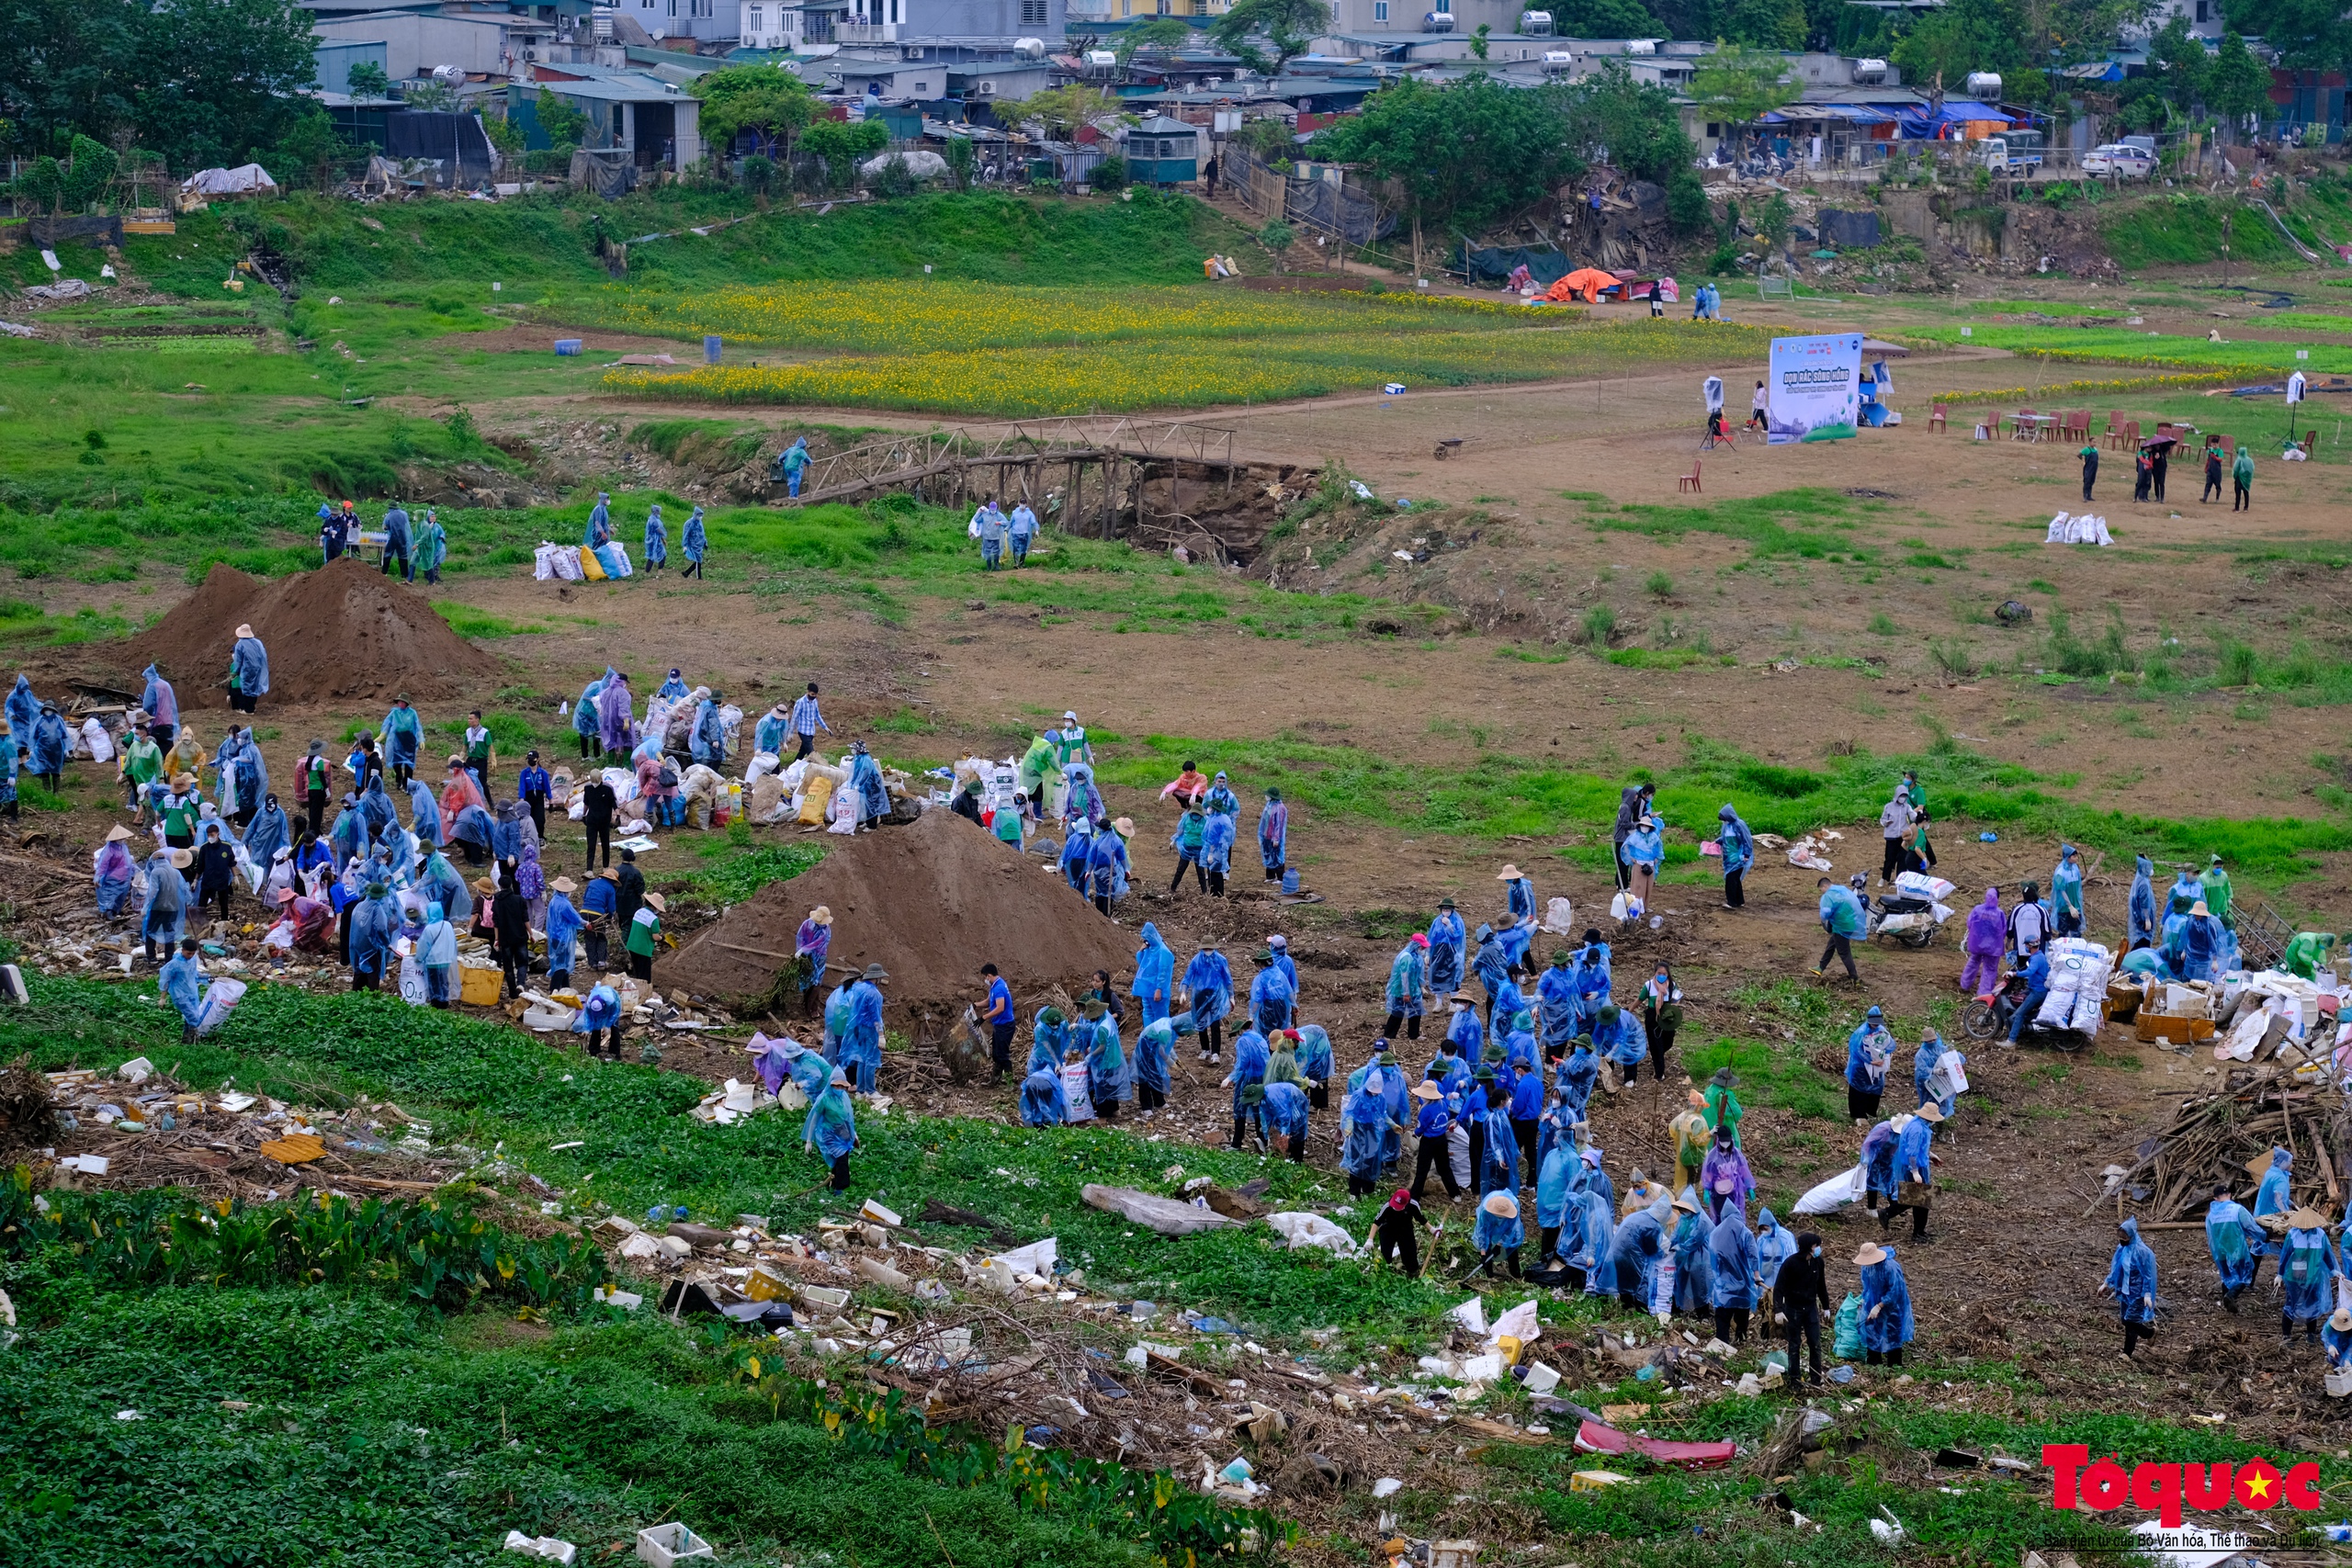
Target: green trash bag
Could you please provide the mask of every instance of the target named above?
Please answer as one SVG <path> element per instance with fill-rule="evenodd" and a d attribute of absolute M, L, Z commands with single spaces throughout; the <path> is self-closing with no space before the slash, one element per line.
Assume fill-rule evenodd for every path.
<path fill-rule="evenodd" d="M 1833 1353 L 1838 1359 L 1859 1359 L 1865 1354 L 1862 1332 L 1863 1302 L 1860 1292 L 1849 1292 L 1844 1299 L 1836 1314 Z"/>

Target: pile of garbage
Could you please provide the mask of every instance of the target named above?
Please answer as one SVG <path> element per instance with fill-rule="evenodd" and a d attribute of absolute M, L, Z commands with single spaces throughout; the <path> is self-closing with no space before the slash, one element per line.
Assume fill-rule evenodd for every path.
<path fill-rule="evenodd" d="M 428 1191 L 456 1178 L 481 1158 L 478 1151 L 457 1145 L 434 1145 L 431 1125 L 388 1101 L 359 1100 L 342 1111 L 323 1111 L 226 1087 L 213 1091 L 191 1090 L 143 1056 L 124 1063 L 111 1074 L 79 1068 L 36 1075 L 12 1070 L 9 1120 L 0 1127 L 0 1141 L 32 1153 L 40 1180 L 127 1190 L 173 1185 L 214 1196 L 272 1201 L 300 1186 L 369 1192 Z M 36 1079 L 45 1112 L 18 1080 Z"/>
<path fill-rule="evenodd" d="M 2220 1090 L 2186 1098 L 2137 1144 L 2132 1162 L 2109 1164 L 2103 1172 L 2104 1187 L 2084 1215 L 2126 1199 L 2143 1215 L 2160 1221 L 2201 1219 L 2215 1184 L 2227 1182 L 2243 1196 L 2259 1180 L 2276 1146 L 2315 1158 L 2299 1160 L 2294 1168 L 2299 1184 L 2324 1183 L 2327 1213 L 2338 1212 L 2344 1203 L 2335 1152 L 2352 1145 L 2352 1110 L 2334 1081 L 2345 1071 L 2333 1027 L 2299 1044 L 2284 1037 L 2283 1018 L 2257 1001 L 2245 1016 L 2262 1026 L 2267 1059 L 2216 1069 L 2227 1075 Z M 2227 1064 L 2226 1035 L 2215 1052 Z"/>
<path fill-rule="evenodd" d="M 621 580 L 633 576 L 633 567 L 625 547 L 616 539 L 594 548 L 543 540 L 535 549 L 535 581 L 557 581 L 568 582 Z"/>
<path fill-rule="evenodd" d="M 2072 515 L 2061 510 L 2049 523 L 2045 544 L 2088 545 L 2110 547 L 2114 542 L 2104 516 L 2086 513 Z"/>

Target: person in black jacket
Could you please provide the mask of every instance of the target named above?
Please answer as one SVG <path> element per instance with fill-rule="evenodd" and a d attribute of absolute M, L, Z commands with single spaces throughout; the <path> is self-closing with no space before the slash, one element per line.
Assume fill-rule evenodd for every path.
<path fill-rule="evenodd" d="M 1382 1262 L 1398 1259 L 1408 1279 L 1419 1279 L 1421 1270 L 1414 1225 L 1430 1224 L 1422 1209 L 1408 1190 L 1399 1188 L 1375 1217 L 1374 1231 Z"/>
<path fill-rule="evenodd" d="M 1774 1322 L 1784 1329 L 1789 1360 L 1788 1380 L 1792 1386 L 1797 1381 L 1800 1337 L 1810 1347 L 1810 1382 L 1815 1385 L 1822 1384 L 1821 1316 L 1830 1306 L 1819 1235 L 1808 1232 L 1796 1235 L 1796 1251 L 1782 1262 L 1772 1285 Z"/>
<path fill-rule="evenodd" d="M 611 836 L 617 808 L 616 790 L 599 774 L 594 775 L 583 790 L 584 815 L 587 852 L 586 869 L 591 872 L 597 869 L 597 852 L 601 841 L 605 865 L 611 865 Z"/>
<path fill-rule="evenodd" d="M 233 852 L 222 840 L 220 826 L 215 823 L 207 825 L 205 840 L 197 852 L 198 885 L 195 903 L 198 908 L 217 901 L 220 908 L 220 919 L 230 919 L 230 902 L 235 880 L 236 868 Z"/>
<path fill-rule="evenodd" d="M 615 928 L 620 938 L 624 940 L 645 897 L 645 881 L 641 870 L 637 866 L 635 851 L 624 848 L 621 852 L 621 863 L 615 874 L 617 892 Z"/>
<path fill-rule="evenodd" d="M 977 778 L 966 782 L 957 791 L 950 807 L 955 814 L 965 818 L 976 825 L 983 825 L 980 800 L 980 783 Z"/>
<path fill-rule="evenodd" d="M 492 906 L 493 946 L 501 964 L 511 995 L 520 995 L 529 982 L 529 902 L 518 889 L 514 863 L 502 863 L 500 886 Z"/>

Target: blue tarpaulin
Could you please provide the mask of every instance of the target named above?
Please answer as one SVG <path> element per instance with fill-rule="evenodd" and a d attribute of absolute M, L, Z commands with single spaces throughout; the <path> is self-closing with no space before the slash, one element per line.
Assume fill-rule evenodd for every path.
<path fill-rule="evenodd" d="M 1904 113 L 1899 117 L 1900 133 L 1905 140 L 1937 139 L 1945 136 L 1951 128 L 1970 121 L 1997 121 L 2009 124 L 2011 117 L 1997 107 L 1965 99 L 1947 99 L 1939 112 L 1931 116 L 1924 110 Z"/>

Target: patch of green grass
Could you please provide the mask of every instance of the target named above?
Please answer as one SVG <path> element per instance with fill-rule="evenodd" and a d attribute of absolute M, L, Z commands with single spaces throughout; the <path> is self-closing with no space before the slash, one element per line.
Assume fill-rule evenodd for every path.
<path fill-rule="evenodd" d="M 1631 532 L 1670 540 L 1690 533 L 1710 533 L 1747 542 L 1755 558 L 1792 558 L 1821 560 L 1849 552 L 1859 561 L 1870 557 L 1836 530 L 1850 528 L 1858 513 L 1856 503 L 1839 492 L 1819 487 L 1783 491 L 1767 496 L 1693 505 L 1630 503 L 1611 513 L 1589 513 L 1595 530 Z"/>
<path fill-rule="evenodd" d="M 746 901 L 764 886 L 797 876 L 813 867 L 822 856 L 820 850 L 802 844 L 748 846 L 748 839 L 744 845 L 730 844 L 714 864 L 707 864 L 679 884 L 682 895 L 695 897 L 723 907 Z"/>
<path fill-rule="evenodd" d="M 545 624 L 512 621 L 459 602 L 443 600 L 431 602 L 433 610 L 443 617 L 458 635 L 472 639 L 489 640 L 521 635 L 543 633 L 549 629 Z"/>
<path fill-rule="evenodd" d="M 1733 656 L 1713 654 L 1695 649 L 1652 649 L 1636 648 L 1609 650 L 1603 656 L 1608 662 L 1626 668 L 1652 670 L 1676 670 L 1706 666 L 1736 667 L 1737 660 Z"/>

